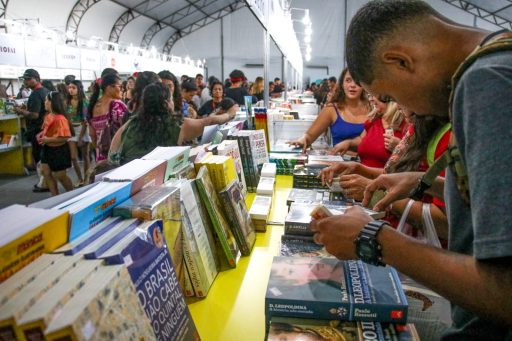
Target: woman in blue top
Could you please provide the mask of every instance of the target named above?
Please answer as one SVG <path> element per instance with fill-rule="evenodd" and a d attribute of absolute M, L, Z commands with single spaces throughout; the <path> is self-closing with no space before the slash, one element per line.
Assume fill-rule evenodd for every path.
<path fill-rule="evenodd" d="M 337 84 L 336 89 L 328 104 L 321 110 L 316 119 L 311 126 L 302 137 L 295 141 L 288 142 L 293 145 L 302 147 L 304 151 L 310 145 L 324 132 L 330 127 L 333 143 L 334 146 L 344 140 L 353 138 L 360 135 L 364 128 L 364 123 L 367 119 L 367 115 L 370 111 L 370 106 L 366 96 L 362 88 L 355 83 L 346 67 L 342 72 Z"/>

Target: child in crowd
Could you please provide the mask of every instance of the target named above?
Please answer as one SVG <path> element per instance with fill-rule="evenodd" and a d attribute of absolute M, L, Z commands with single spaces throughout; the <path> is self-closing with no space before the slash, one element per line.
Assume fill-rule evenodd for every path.
<path fill-rule="evenodd" d="M 52 91 L 46 96 L 45 103 L 45 107 L 48 113 L 45 117 L 42 131 L 37 137 L 38 141 L 42 146 L 42 156 L 41 161 L 43 174 L 53 196 L 59 193 L 56 180 L 58 180 L 68 192 L 74 188 L 70 178 L 66 175 L 66 170 L 71 167 L 71 156 L 69 146 L 67 142 L 69 138 L 73 135 L 71 125 L 67 117 L 65 99 L 61 93 Z"/>

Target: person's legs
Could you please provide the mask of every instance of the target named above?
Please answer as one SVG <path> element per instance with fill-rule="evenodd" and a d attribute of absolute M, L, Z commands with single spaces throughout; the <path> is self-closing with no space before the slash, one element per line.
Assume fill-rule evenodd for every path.
<path fill-rule="evenodd" d="M 84 177 L 87 172 L 87 171 L 90 167 L 90 157 L 89 152 L 90 154 L 89 147 L 89 143 L 84 142 L 82 146 L 81 147 L 82 156 L 83 160 L 83 171 Z"/>
<path fill-rule="evenodd" d="M 52 194 L 52 195 L 56 195 L 59 193 L 58 190 L 57 184 L 54 178 L 53 177 L 52 172 L 50 169 L 49 165 L 45 163 L 42 163 L 41 166 L 42 172 L 44 176 L 46 182 Z"/>
<path fill-rule="evenodd" d="M 70 191 L 73 190 L 73 185 L 71 179 L 67 176 L 66 171 L 67 170 L 63 170 L 59 171 L 53 172 L 53 176 L 61 183 L 66 190 L 66 191 Z"/>
<path fill-rule="evenodd" d="M 68 143 L 70 151 L 71 161 L 74 169 L 77 176 L 78 181 L 78 185 L 82 184 L 83 183 L 83 179 L 82 174 L 79 163 L 78 162 L 78 155 L 77 142 L 73 141 L 68 141 Z"/>

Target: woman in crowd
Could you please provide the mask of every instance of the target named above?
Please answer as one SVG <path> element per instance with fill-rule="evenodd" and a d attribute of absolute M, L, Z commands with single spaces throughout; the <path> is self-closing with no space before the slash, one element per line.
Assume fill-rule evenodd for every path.
<path fill-rule="evenodd" d="M 412 171 L 424 171 L 433 164 L 435 160 L 441 156 L 448 146 L 451 132 L 449 123 L 438 117 L 419 117 L 402 108 L 405 118 L 411 123 L 405 135 L 394 150 L 385 167 L 381 168 L 369 167 L 357 162 L 349 162 L 337 163 L 322 170 L 321 175 L 323 183 L 332 183 L 334 177 L 339 176 L 340 186 L 345 196 L 362 201 L 364 190 L 370 181 L 385 173 L 394 173 Z M 422 201 L 416 201 L 411 207 L 407 220 L 412 226 L 418 227 L 422 225 L 422 209 L 423 203 L 430 203 L 430 212 L 439 238 L 447 238 L 447 221 L 443 202 L 437 199 L 425 196 Z M 386 220 L 396 227 L 399 219 L 406 207 L 408 200 L 402 200 L 394 203 L 387 215 Z"/>
<path fill-rule="evenodd" d="M 364 131 L 358 136 L 352 139 L 345 140 L 339 143 L 331 150 L 331 154 L 345 154 L 348 150 L 357 151 L 363 165 L 370 167 L 383 168 L 391 155 L 391 153 L 406 132 L 407 127 L 407 123 L 398 107 L 396 103 L 391 101 L 387 103 L 380 101 L 375 96 L 370 96 L 370 101 L 373 107 L 372 111 L 369 115 L 364 127 Z"/>
<path fill-rule="evenodd" d="M 78 183 L 74 186 L 77 187 L 82 186 L 84 179 L 82 175 L 85 174 L 90 165 L 89 150 L 89 145 L 92 140 L 89 134 L 87 122 L 87 109 L 89 104 L 84 92 L 82 82 L 79 80 L 72 80 L 68 86 L 67 105 L 67 110 L 68 116 L 72 124 L 75 135 L 68 140 L 71 156 L 72 164 L 78 179 Z M 84 164 L 84 169 L 82 174 L 78 161 L 78 146 L 80 149 Z"/>
<path fill-rule="evenodd" d="M 288 142 L 296 147 L 302 147 L 304 151 L 323 133 L 330 129 L 334 146 L 347 139 L 351 139 L 360 135 L 364 128 L 364 124 L 371 109 L 363 89 L 355 83 L 347 69 L 344 69 L 341 74 L 336 91 L 331 101 L 318 115 L 316 119 L 311 126 L 302 137 L 297 140 Z"/>
<path fill-rule="evenodd" d="M 197 118 L 197 109 L 192 99 L 196 95 L 198 88 L 194 81 L 186 81 L 181 84 L 181 91 L 182 101 L 181 114 L 185 117 L 193 118 Z"/>
<path fill-rule="evenodd" d="M 104 160 L 107 158 L 110 145 L 106 139 L 102 139 L 102 135 L 105 129 L 110 129 L 113 134 L 121 126 L 122 120 L 127 108 L 121 99 L 122 98 L 121 87 L 121 79 L 117 74 L 111 73 L 107 73 L 99 82 L 95 82 L 93 86 L 93 93 L 91 96 L 88 111 L 90 134 L 96 146 L 96 161 Z"/>
<path fill-rule="evenodd" d="M 208 101 L 199 109 L 198 114 L 201 118 L 209 115 L 217 110 L 221 101 L 223 97 L 223 84 L 217 80 L 210 84 L 212 99 Z"/>
<path fill-rule="evenodd" d="M 42 153 L 41 157 L 42 171 L 46 182 L 52 194 L 55 195 L 59 194 L 57 182 L 58 180 L 68 192 L 74 188 L 70 178 L 66 175 L 66 170 L 71 167 L 71 158 L 69 146 L 67 142 L 72 135 L 73 130 L 67 115 L 65 107 L 65 97 L 58 92 L 53 91 L 48 93 L 45 99 L 45 108 L 48 113 L 45 117 L 42 131 L 38 136 L 38 141 L 42 146 Z"/>
<path fill-rule="evenodd" d="M 158 73 L 162 83 L 168 86 L 170 90 L 171 96 L 173 103 L 173 110 L 175 114 L 181 112 L 183 102 L 181 94 L 181 88 L 176 76 L 168 70 L 164 70 Z"/>
<path fill-rule="evenodd" d="M 125 88 L 124 86 L 122 98 L 124 103 L 128 105 L 128 103 L 132 100 L 133 96 L 133 89 L 134 91 L 136 81 L 134 77 L 132 76 L 131 76 L 127 79 L 126 83 Z"/>
<path fill-rule="evenodd" d="M 161 81 L 159 77 L 155 72 L 149 71 L 140 72 L 135 82 L 134 87 L 132 91 L 132 98 L 128 105 L 128 109 L 129 113 L 125 116 L 124 120 L 127 121 L 130 115 L 136 111 L 141 104 L 142 98 L 142 94 L 145 87 L 150 84 Z"/>
<path fill-rule="evenodd" d="M 263 100 L 264 98 L 264 81 L 263 77 L 259 76 L 257 76 L 253 85 L 253 90 L 252 95 L 259 101 Z"/>
<path fill-rule="evenodd" d="M 201 135 L 205 126 L 215 124 L 222 124 L 233 118 L 238 107 L 232 102 L 231 106 L 221 105 L 221 109 L 227 107 L 226 112 L 222 111 L 215 115 L 200 119 L 184 118 L 180 116 L 172 115 L 172 105 L 169 88 L 165 84 L 155 83 L 147 86 L 144 90 L 142 104 L 132 118 L 118 130 L 112 142 L 110 153 L 111 160 L 123 164 L 146 154 L 158 146 L 176 146 Z"/>

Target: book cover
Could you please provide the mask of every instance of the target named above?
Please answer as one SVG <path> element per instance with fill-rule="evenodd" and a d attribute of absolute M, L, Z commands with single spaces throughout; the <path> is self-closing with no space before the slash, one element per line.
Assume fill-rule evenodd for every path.
<path fill-rule="evenodd" d="M 67 223 L 69 214 L 63 211 L 32 208 L 20 205 L 12 205 L 0 210 L 0 220 L 2 223 L 2 232 L 0 238 L 0 283 L 8 278 L 40 256 L 45 252 L 51 252 L 66 243 L 68 239 L 68 230 Z"/>
<path fill-rule="evenodd" d="M 103 179 L 103 181 L 110 182 L 123 182 L 127 181 L 132 183 L 131 190 L 131 195 L 135 194 L 141 190 L 147 187 L 160 185 L 164 182 L 164 178 L 167 166 L 167 162 L 163 160 L 149 160 L 135 159 L 122 166 L 115 169 L 107 174 Z"/>
<path fill-rule="evenodd" d="M 261 174 L 259 174 L 263 177 L 270 177 L 275 178 L 277 171 L 277 167 L 275 163 L 264 163 L 261 172 Z"/>
<path fill-rule="evenodd" d="M 419 337 L 413 324 L 402 325 L 398 324 L 373 322 L 359 322 L 328 320 L 307 319 L 297 318 L 273 317 L 270 323 L 270 328 L 266 340 L 269 341 L 279 341 L 283 340 L 292 341 L 302 341 L 311 339 L 329 341 L 367 341 L 371 340 L 380 341 L 419 341 Z"/>
<path fill-rule="evenodd" d="M 288 196 L 287 201 L 287 206 L 290 206 L 294 202 L 303 202 L 316 203 L 320 203 L 326 200 L 329 200 L 330 196 L 329 192 L 322 190 L 310 189 L 292 188 Z"/>
<path fill-rule="evenodd" d="M 224 255 L 230 267 L 235 268 L 241 254 L 239 248 L 223 214 L 220 202 L 214 187 L 210 179 L 208 169 L 202 166 L 199 171 L 195 181 L 202 201 L 206 207 L 216 235 L 222 247 Z"/>
<path fill-rule="evenodd" d="M 173 174 L 184 167 L 188 162 L 189 155 L 190 151 L 190 146 L 179 147 L 178 145 L 174 147 L 156 147 L 154 150 L 142 157 L 143 160 L 162 160 L 166 161 L 166 169 L 164 178 L 164 182 L 166 182 L 173 178 Z"/>
<path fill-rule="evenodd" d="M 61 253 L 65 255 L 71 255 L 75 254 L 80 251 L 103 235 L 116 225 L 121 222 L 121 217 L 111 217 L 106 219 L 106 220 L 95 226 L 76 239 L 68 243 L 53 251 L 53 253 Z"/>
<path fill-rule="evenodd" d="M 44 340 L 44 331 L 54 316 L 58 315 L 60 310 L 83 285 L 86 279 L 101 266 L 101 261 L 96 260 L 90 261 L 81 261 L 76 264 L 74 268 L 69 271 L 50 289 L 38 300 L 30 307 L 30 309 L 17 320 L 18 327 L 24 335 L 26 340 Z"/>
<path fill-rule="evenodd" d="M 45 340 L 101 340 L 108 339 L 131 340 L 155 340 L 155 334 L 150 323 L 139 301 L 138 295 L 125 265 L 114 265 L 110 266 L 102 266 L 86 280 L 83 286 L 62 308 L 59 314 L 52 319 L 45 331 Z"/>
<path fill-rule="evenodd" d="M 272 196 L 274 192 L 275 184 L 275 178 L 269 177 L 265 177 L 261 176 L 257 188 L 256 193 L 259 195 L 265 195 Z"/>
<path fill-rule="evenodd" d="M 69 241 L 76 239 L 91 228 L 111 216 L 113 208 L 130 197 L 131 191 L 131 182 L 111 183 L 104 182 L 93 187 L 89 190 L 70 200 L 62 203 L 53 208 L 57 209 L 69 211 Z"/>
<path fill-rule="evenodd" d="M 197 297 L 205 297 L 217 274 L 217 268 L 213 238 L 209 229 L 204 223 L 199 210 L 200 203 L 196 200 L 193 188 L 194 183 L 190 181 L 181 185 L 181 199 L 184 227 L 183 232 L 184 236 L 185 258 Z"/>
<path fill-rule="evenodd" d="M 290 257 L 294 256 L 305 257 L 333 257 L 320 245 L 316 244 L 313 240 L 281 238 L 280 247 L 280 256 L 286 256 Z"/>
<path fill-rule="evenodd" d="M 237 244 L 239 245 L 242 255 L 247 256 L 249 255 L 255 243 L 256 238 L 255 229 L 246 205 L 239 182 L 235 179 L 225 188 L 219 193 L 227 217 L 231 227 L 231 229 L 236 238 Z"/>
<path fill-rule="evenodd" d="M 238 179 L 240 183 L 243 195 L 245 196 L 247 192 L 247 187 L 244 172 L 241 154 L 239 149 L 238 142 L 234 140 L 223 140 L 216 148 L 217 155 L 230 156 L 233 158 L 236 172 Z"/>
<path fill-rule="evenodd" d="M 340 261 L 334 258 L 312 257 L 274 257 L 265 300 L 267 322 L 274 316 L 345 320 L 371 321 L 399 323 L 407 323 L 407 302 L 395 270 L 389 267 L 376 267 L 357 261 Z"/>
<path fill-rule="evenodd" d="M 130 276 L 135 286 L 140 303 L 150 320 L 155 334 L 159 340 L 194 340 L 199 339 L 199 335 L 194 324 L 187 306 L 175 272 L 173 267 L 171 258 L 161 232 L 161 221 L 149 222 L 146 231 L 140 234 L 141 238 L 135 238 L 119 252 L 119 257 L 106 258 L 106 261 L 121 261 L 127 265 Z M 146 239 L 149 235 L 152 239 Z"/>

